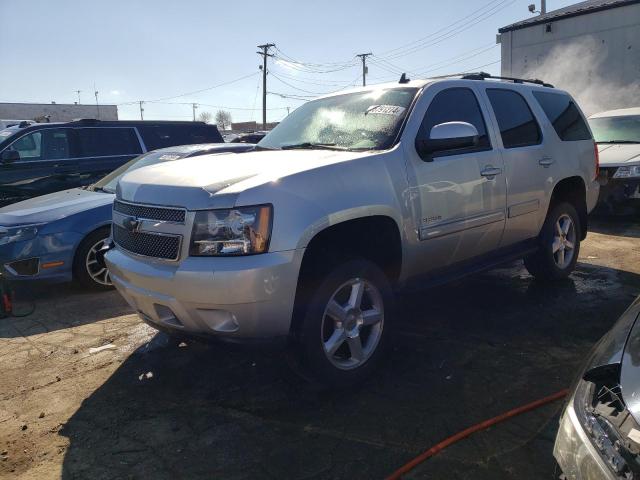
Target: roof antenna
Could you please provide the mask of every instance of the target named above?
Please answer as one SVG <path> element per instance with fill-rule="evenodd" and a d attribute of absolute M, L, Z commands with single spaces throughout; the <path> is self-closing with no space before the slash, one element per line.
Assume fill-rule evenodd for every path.
<path fill-rule="evenodd" d="M 402 73 L 402 74 L 399 81 L 400 84 L 405 84 L 410 82 L 410 80 L 411 79 L 407 78 L 406 73 Z"/>

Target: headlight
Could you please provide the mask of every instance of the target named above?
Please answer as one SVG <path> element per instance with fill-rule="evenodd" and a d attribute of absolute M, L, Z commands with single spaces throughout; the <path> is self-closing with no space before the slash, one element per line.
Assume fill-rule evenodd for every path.
<path fill-rule="evenodd" d="M 220 210 L 197 211 L 191 235 L 190 256 L 231 256 L 257 254 L 266 252 L 269 244 L 272 220 L 272 208 L 269 204 L 264 206 L 244 207 Z"/>
<path fill-rule="evenodd" d="M 640 166 L 622 166 L 617 169 L 612 178 L 627 178 L 640 177 Z"/>
<path fill-rule="evenodd" d="M 38 224 L 36 225 L 27 225 L 15 227 L 0 227 L 0 245 L 4 245 L 15 242 L 33 239 L 37 236 L 38 228 L 42 225 Z"/>

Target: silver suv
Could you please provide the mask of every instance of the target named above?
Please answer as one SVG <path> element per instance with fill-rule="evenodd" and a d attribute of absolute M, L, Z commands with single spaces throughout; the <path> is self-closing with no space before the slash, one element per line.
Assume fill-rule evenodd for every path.
<path fill-rule="evenodd" d="M 364 376 L 380 361 L 394 327 L 394 289 L 435 284 L 521 257 L 529 271 L 539 279 L 565 278 L 574 268 L 587 228 L 587 216 L 598 198 L 596 149 L 583 115 L 570 95 L 539 82 L 493 81 L 484 73 L 456 79 L 408 81 L 360 88 L 319 98 L 300 106 L 260 142 L 256 151 L 237 155 L 217 155 L 208 161 L 187 159 L 138 169 L 124 176 L 119 183 L 113 214 L 113 249 L 105 255 L 114 285 L 148 324 L 181 337 L 186 334 L 235 341 L 286 339 L 304 370 L 327 383 L 345 385 Z"/>

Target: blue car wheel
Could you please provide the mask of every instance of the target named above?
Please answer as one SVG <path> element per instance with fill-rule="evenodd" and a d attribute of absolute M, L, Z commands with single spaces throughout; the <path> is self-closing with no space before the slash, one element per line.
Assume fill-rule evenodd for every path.
<path fill-rule="evenodd" d="M 74 264 L 73 269 L 74 279 L 82 286 L 88 289 L 99 290 L 104 290 L 113 288 L 108 270 L 97 261 L 96 256 L 97 251 L 101 248 L 108 239 L 110 235 L 110 227 L 103 227 L 91 233 L 85 237 L 78 247 L 74 259 Z"/>

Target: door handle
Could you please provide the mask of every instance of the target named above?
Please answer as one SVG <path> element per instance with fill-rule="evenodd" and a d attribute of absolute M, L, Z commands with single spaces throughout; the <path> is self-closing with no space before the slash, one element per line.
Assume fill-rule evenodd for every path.
<path fill-rule="evenodd" d="M 551 157 L 543 157 L 543 158 L 539 160 L 539 164 L 544 167 L 547 168 L 555 162 Z"/>
<path fill-rule="evenodd" d="M 488 165 L 490 166 L 485 167 L 480 173 L 483 177 L 485 177 L 489 179 L 493 179 L 496 175 L 498 175 L 502 173 L 502 169 L 500 168 L 495 167 Z"/>

